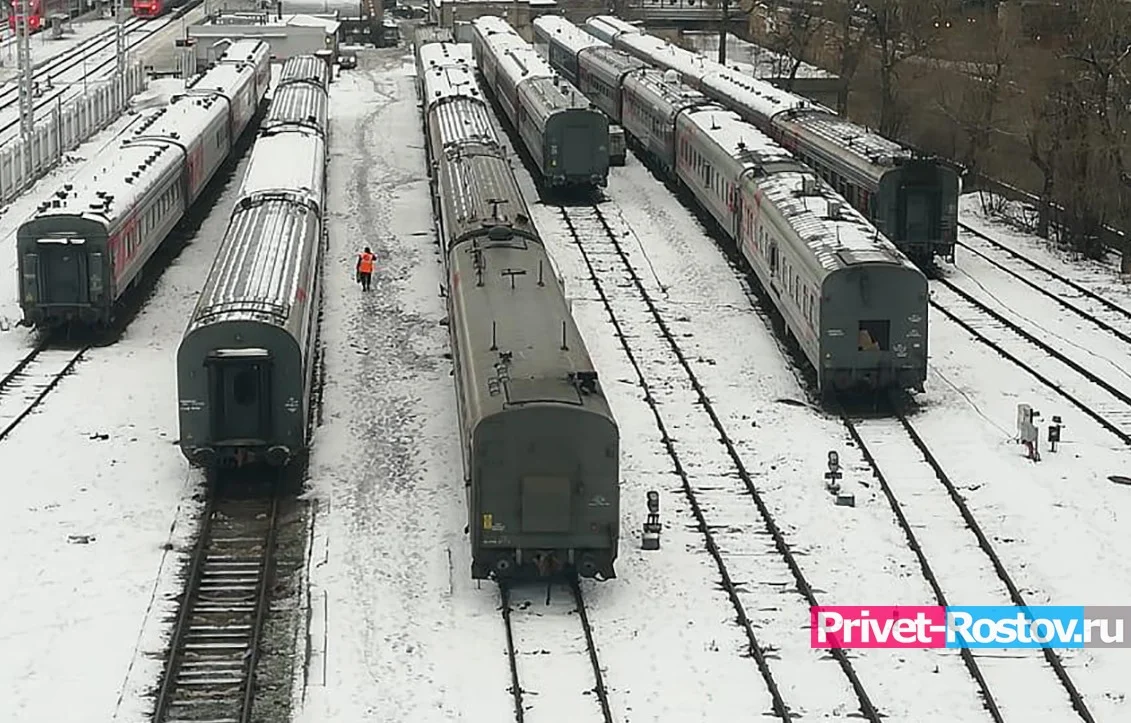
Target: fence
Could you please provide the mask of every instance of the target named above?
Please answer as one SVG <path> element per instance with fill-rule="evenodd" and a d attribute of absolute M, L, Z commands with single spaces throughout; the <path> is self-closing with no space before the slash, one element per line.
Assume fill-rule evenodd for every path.
<path fill-rule="evenodd" d="M 148 80 L 140 62 L 133 62 L 123 75 L 92 83 L 83 94 L 55 106 L 36 124 L 32 137 L 13 139 L 0 148 L 0 203 L 6 203 L 14 199 L 58 164 L 67 152 L 72 150 L 117 119 L 126 108 L 131 97 L 146 88 Z"/>

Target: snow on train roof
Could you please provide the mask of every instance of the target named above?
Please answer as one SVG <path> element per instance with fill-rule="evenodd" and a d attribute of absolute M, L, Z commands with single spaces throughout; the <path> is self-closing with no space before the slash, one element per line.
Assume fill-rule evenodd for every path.
<path fill-rule="evenodd" d="M 521 81 L 536 78 L 551 78 L 557 75 L 550 65 L 531 47 L 528 45 L 524 47 L 514 47 L 508 48 L 501 53 L 498 58 L 500 72 L 504 72 L 517 83 Z"/>
<path fill-rule="evenodd" d="M 870 223 L 844 200 L 825 182 L 810 171 L 776 173 L 754 180 L 761 192 L 764 200 L 773 204 L 807 246 L 824 269 L 830 271 L 866 263 L 888 263 L 914 269 L 914 265 Z"/>
<path fill-rule="evenodd" d="M 712 62 L 707 62 L 723 70 L 716 72 L 709 72 L 701 78 L 702 85 L 723 94 L 762 117 L 768 119 L 785 110 L 815 108 L 824 110 L 823 107 L 795 94 L 777 88 L 769 83 L 755 79 Z"/>
<path fill-rule="evenodd" d="M 698 102 L 704 104 L 711 103 L 703 94 L 670 78 L 666 71 L 655 69 L 650 67 L 635 76 L 635 81 L 662 99 L 671 106 Z M 713 107 L 720 108 L 722 107 L 712 103 Z"/>
<path fill-rule="evenodd" d="M 841 148 L 854 152 L 871 163 L 883 166 L 891 166 L 896 159 L 909 159 L 912 155 L 910 151 L 899 144 L 881 136 L 871 130 L 840 117 L 831 111 L 812 113 L 803 113 L 786 117 L 783 122 L 806 128 L 814 134 Z"/>
<path fill-rule="evenodd" d="M 298 195 L 311 202 L 317 211 L 321 212 L 324 196 L 324 182 L 326 155 L 325 145 L 320 135 L 312 130 L 293 128 L 281 133 L 262 135 L 256 140 L 243 182 L 238 193 L 240 199 L 262 195 Z"/>
<path fill-rule="evenodd" d="M 482 99 L 483 95 L 476 80 L 473 68 L 460 66 L 429 68 L 425 73 L 422 80 L 424 92 L 424 103 L 426 107 L 430 107 L 440 100 L 453 97 L 468 97 Z"/>
<path fill-rule="evenodd" d="M 460 66 L 458 65 L 473 66 L 472 56 L 465 45 L 448 42 L 431 42 L 419 47 L 418 57 L 420 66 L 426 69 L 437 67 Z"/>
<path fill-rule="evenodd" d="M 488 105 L 480 99 L 455 96 L 453 100 L 428 106 L 426 114 L 429 138 L 435 138 L 444 149 L 458 144 L 464 150 L 475 144 L 481 146 L 494 148 L 499 146 L 499 140 L 492 122 L 492 116 Z"/>
<path fill-rule="evenodd" d="M 682 49 L 654 36 L 641 33 L 622 36 L 620 42 L 662 65 L 672 69 L 689 78 L 699 78 L 715 69 L 708 65 L 709 61 L 701 56 Z"/>
<path fill-rule="evenodd" d="M 312 55 L 296 55 L 289 58 L 282 66 L 276 87 L 281 87 L 290 83 L 303 82 L 314 84 L 322 88 L 327 88 L 330 82 L 330 69 L 324 60 Z"/>
<path fill-rule="evenodd" d="M 587 50 L 586 57 L 593 66 L 600 66 L 604 69 L 615 74 L 623 74 L 633 70 L 651 67 L 646 62 L 610 47 L 604 45 Z"/>
<path fill-rule="evenodd" d="M 244 61 L 249 62 L 254 62 L 255 56 L 262 45 L 262 52 L 265 53 L 269 50 L 269 46 L 263 41 L 258 39 L 241 39 L 234 42 L 219 56 L 218 62 Z"/>
<path fill-rule="evenodd" d="M 196 83 L 185 92 L 190 94 L 194 91 L 218 91 L 230 97 L 233 89 L 239 86 L 242 77 L 254 72 L 254 66 L 246 63 L 235 63 L 218 65 L 211 69 Z"/>
<path fill-rule="evenodd" d="M 639 34 L 643 32 L 640 28 L 612 15 L 599 15 L 590 17 L 586 21 L 586 26 L 595 30 L 602 31 L 610 37 L 614 36 L 619 33 Z"/>
<path fill-rule="evenodd" d="M 311 83 L 303 82 L 294 82 L 288 85 L 276 88 L 265 118 L 260 127 L 267 128 L 281 124 L 295 123 L 313 126 L 323 132 L 328 128 L 328 119 L 329 101 L 325 90 Z"/>
<path fill-rule="evenodd" d="M 513 27 L 503 17 L 492 15 L 484 15 L 477 18 L 472 21 L 473 26 L 479 28 L 482 33 L 489 36 L 493 34 L 510 35 L 517 37 L 521 37 Z"/>
<path fill-rule="evenodd" d="M 541 29 L 556 41 L 575 54 L 584 49 L 597 46 L 607 46 L 607 44 L 579 28 L 571 22 L 562 17 L 553 15 L 547 15 L 536 18 L 533 22 L 534 26 Z"/>
<path fill-rule="evenodd" d="M 692 109 L 683 116 L 704 135 L 709 137 L 728 153 L 731 157 L 761 165 L 778 162 L 797 163 L 791 154 L 753 126 L 746 122 L 734 112 L 718 107 Z"/>

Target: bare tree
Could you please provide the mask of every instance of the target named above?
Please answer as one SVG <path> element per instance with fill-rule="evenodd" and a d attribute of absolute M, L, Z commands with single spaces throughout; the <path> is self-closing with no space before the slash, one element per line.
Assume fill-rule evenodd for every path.
<path fill-rule="evenodd" d="M 901 102 L 898 83 L 900 70 L 909 58 L 922 56 L 941 38 L 943 27 L 939 19 L 947 17 L 945 0 L 935 3 L 922 0 L 860 0 L 857 6 L 865 20 L 869 40 L 876 50 L 880 85 L 880 109 L 879 132 L 888 137 L 897 137 L 906 119 L 907 110 Z"/>
<path fill-rule="evenodd" d="M 784 67 L 780 68 L 778 75 L 785 77 L 785 89 L 791 91 L 798 72 L 806 57 L 810 55 L 813 43 L 824 22 L 822 18 L 797 6 L 793 6 L 778 12 L 784 22 L 777 23 L 770 38 L 769 49 L 779 54 L 783 61 Z"/>
<path fill-rule="evenodd" d="M 836 70 L 842 86 L 837 110 L 840 115 L 846 116 L 848 111 L 847 104 L 850 89 L 867 42 L 866 34 L 856 21 L 854 12 L 855 0 L 834 0 L 825 3 L 826 22 L 825 29 L 829 35 L 836 59 Z"/>
<path fill-rule="evenodd" d="M 1029 150 L 1029 158 L 1042 174 L 1042 186 L 1039 194 L 1037 234 L 1043 238 L 1049 238 L 1052 207 L 1056 185 L 1058 168 L 1066 133 L 1070 125 L 1070 100 L 1067 92 L 1068 84 L 1061 84 L 1036 95 L 1032 115 L 1026 125 L 1026 134 Z"/>

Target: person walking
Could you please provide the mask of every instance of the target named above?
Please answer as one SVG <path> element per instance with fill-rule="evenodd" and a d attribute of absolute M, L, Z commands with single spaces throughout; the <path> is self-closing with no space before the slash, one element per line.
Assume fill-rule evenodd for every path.
<path fill-rule="evenodd" d="M 369 247 L 365 247 L 363 252 L 359 255 L 356 270 L 357 274 L 357 278 L 362 287 L 362 291 L 369 291 L 371 284 L 371 278 L 374 268 L 375 260 L 375 256 L 371 251 Z"/>

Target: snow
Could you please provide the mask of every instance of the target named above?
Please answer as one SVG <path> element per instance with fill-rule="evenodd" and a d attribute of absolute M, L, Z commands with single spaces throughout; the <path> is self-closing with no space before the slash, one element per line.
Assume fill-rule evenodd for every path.
<path fill-rule="evenodd" d="M 617 34 L 624 33 L 638 34 L 642 32 L 640 28 L 632 25 L 614 16 L 606 15 L 588 17 L 584 27 L 587 32 L 604 41 L 610 43 Z"/>
<path fill-rule="evenodd" d="M 320 211 L 324 192 L 321 186 L 324 177 L 325 145 L 320 133 L 313 130 L 290 127 L 286 132 L 262 136 L 258 139 L 240 189 L 240 197 L 305 189 L 305 201 Z"/>
<path fill-rule="evenodd" d="M 545 32 L 548 37 L 575 55 L 582 50 L 591 47 L 608 47 L 606 43 L 594 37 L 563 17 L 554 15 L 543 15 L 533 20 L 532 26 Z"/>
<path fill-rule="evenodd" d="M 729 32 L 727 38 L 727 66 L 747 75 L 762 79 L 768 79 L 788 76 L 794 60 L 787 56 L 748 42 Z M 695 51 L 707 57 L 717 57 L 719 44 L 719 32 L 711 32 L 684 30 L 682 36 Z M 821 68 L 803 62 L 797 69 L 797 78 L 835 78 L 835 75 Z"/>
<path fill-rule="evenodd" d="M 106 80 L 116 74 L 114 37 L 112 33 L 100 40 L 95 47 L 89 47 L 82 52 L 86 59 L 72 65 L 73 60 L 61 60 L 58 70 L 50 60 L 75 47 L 75 43 L 68 40 L 50 41 L 45 39 L 42 46 L 32 37 L 33 60 L 36 64 L 35 79 L 40 82 L 43 95 L 37 99 L 37 113 L 45 113 L 81 94 L 88 84 Z M 0 81 L 5 81 L 3 93 L 12 97 L 0 111 L 0 142 L 7 142 L 19 135 L 19 109 L 17 99 L 17 61 L 12 60 L 11 68 L 0 68 Z M 165 21 L 153 21 L 141 25 L 126 33 L 125 40 L 129 49 L 136 51 Z M 83 34 L 80 39 L 89 39 L 96 33 L 113 27 L 113 23 L 106 21 L 94 21 L 76 25 L 76 29 L 85 29 L 87 25 L 96 26 Z M 45 82 L 48 77 L 51 83 L 49 88 Z"/>
<path fill-rule="evenodd" d="M 434 66 L 445 67 L 455 64 L 473 66 L 472 52 L 469 45 L 464 44 L 433 42 L 421 46 L 418 64 L 429 70 Z"/>
<path fill-rule="evenodd" d="M 724 97 L 752 112 L 762 119 L 768 119 L 784 111 L 817 107 L 821 107 L 805 98 L 776 88 L 768 83 L 742 76 L 732 71 L 725 70 L 721 72 L 710 72 L 703 75 L 701 82 L 703 88 L 718 96 Z"/>
<path fill-rule="evenodd" d="M 715 70 L 711 65 L 716 65 L 699 56 L 651 35 L 640 33 L 618 36 L 615 47 L 622 49 L 660 67 L 674 70 L 683 76 L 683 82 L 693 85 L 704 75 Z"/>
<path fill-rule="evenodd" d="M 473 69 L 457 66 L 444 68 L 432 68 L 426 72 L 423 82 L 425 93 L 426 103 L 431 104 L 447 98 L 464 96 L 483 99 L 483 94 L 479 89 Z"/>
<path fill-rule="evenodd" d="M 5 564 L 6 614 L 0 628 L 6 654 L 0 657 L 0 706 L 13 721 L 142 721 L 150 708 L 152 688 L 160 674 L 168 617 L 175 609 L 181 564 L 191 543 L 202 475 L 190 469 L 172 442 L 177 435 L 173 354 L 225 227 L 235 184 L 229 181 L 226 194 L 169 268 L 161 275 L 152 294 L 116 344 L 91 349 L 75 369 L 0 446 L 0 465 L 9 470 L 10 498 L 0 544 L 12 552 Z M 0 245 L 9 253 L 9 269 L 0 282 L 0 318 L 16 319 L 14 229 L 33 209 L 37 199 L 81 168 L 71 163 L 43 179 L 33 191 L 10 205 L 0 224 Z M 32 334 L 1 325 L 0 349 L 8 370 L 30 347 Z M 88 158 L 112 143 L 130 119 L 123 119 L 74 152 Z"/>
<path fill-rule="evenodd" d="M 448 720 L 489 721 L 512 717 L 502 623 L 495 586 L 472 583 L 455 403 L 442 298 L 437 294 L 443 278 L 436 249 L 412 59 L 392 50 L 359 54 L 359 69 L 342 75 L 331 90 L 331 159 L 328 182 L 330 251 L 326 259 L 323 338 L 326 363 L 323 424 L 316 433 L 309 475 L 317 510 L 310 577 L 313 621 L 308 678 L 298 682 L 295 723 L 398 719 L 423 723 Z M 353 279 L 354 260 L 362 245 L 370 245 L 379 258 L 371 292 L 364 297 Z"/>

